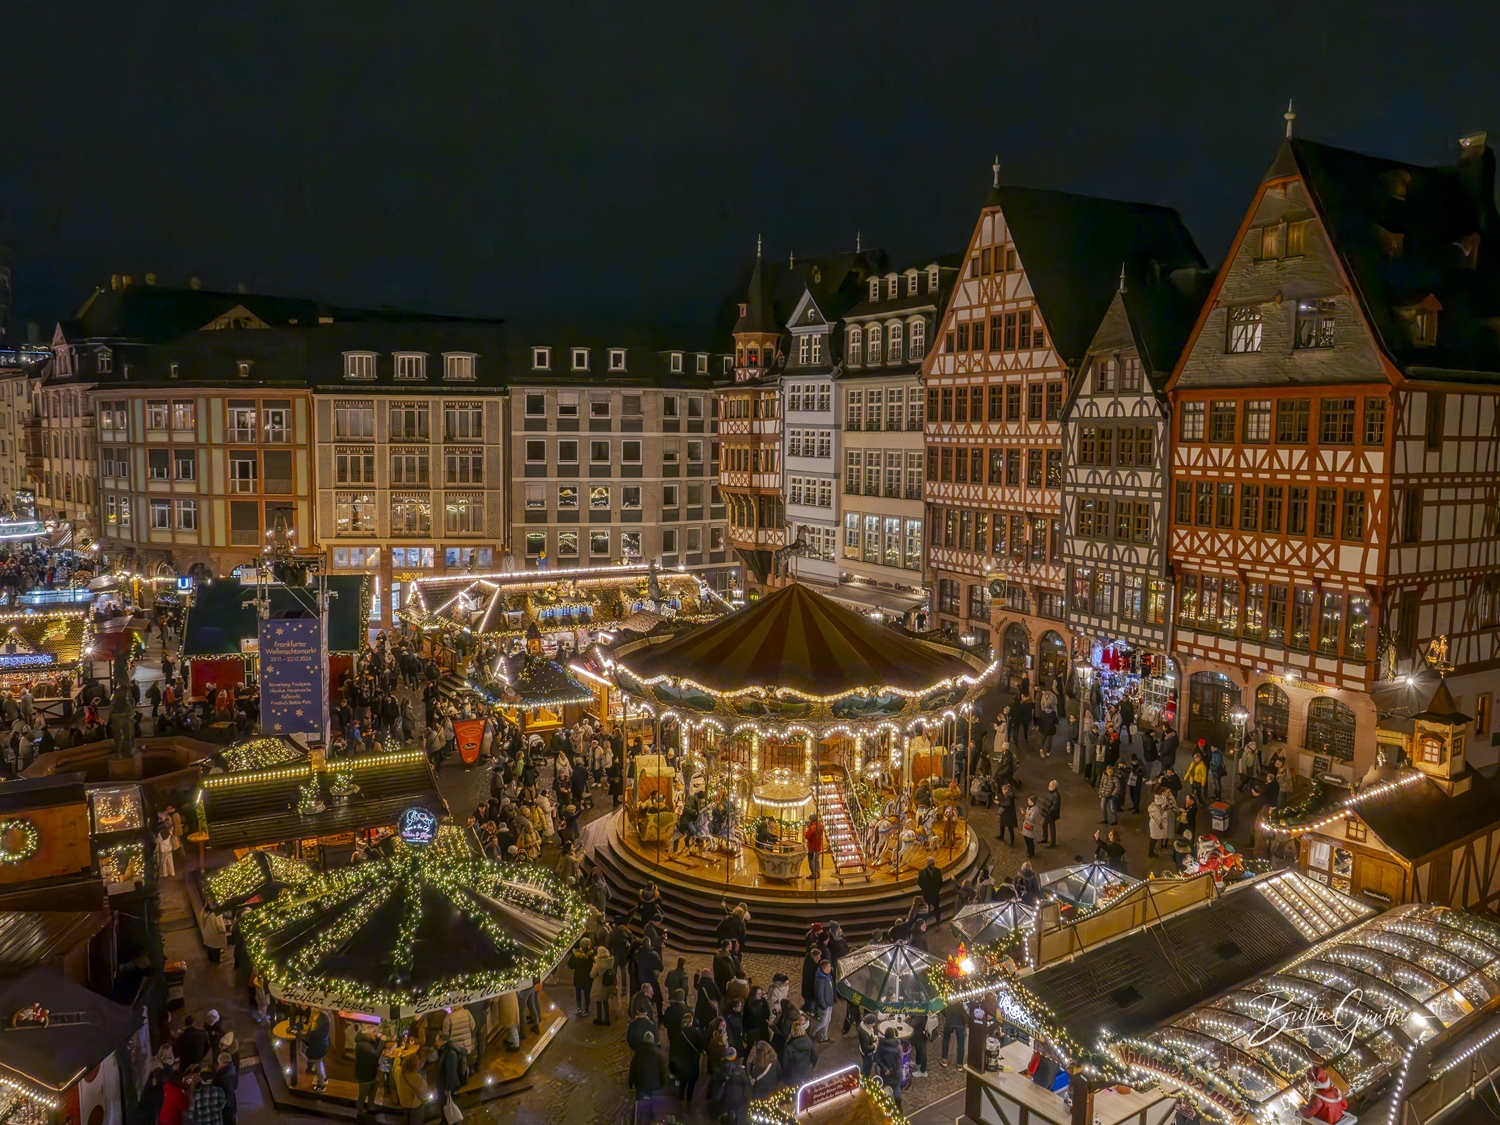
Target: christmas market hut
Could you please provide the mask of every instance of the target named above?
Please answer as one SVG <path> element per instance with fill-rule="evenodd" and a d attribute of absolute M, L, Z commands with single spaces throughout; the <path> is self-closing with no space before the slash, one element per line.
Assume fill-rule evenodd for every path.
<path fill-rule="evenodd" d="M 349 849 L 355 833 L 394 826 L 401 811 L 414 805 L 439 810 L 446 808 L 425 752 L 418 750 L 396 750 L 329 760 L 317 751 L 302 761 L 239 773 L 209 774 L 202 779 L 195 799 L 200 828 L 209 833 L 209 847 L 240 849 L 296 841 L 303 847 L 314 840 L 319 848 Z"/>
<path fill-rule="evenodd" d="M 523 652 L 508 656 L 496 655 L 489 667 L 471 671 L 471 682 L 480 696 L 508 719 L 520 727 L 524 735 L 543 734 L 564 726 L 571 726 L 579 722 L 581 707 L 595 698 L 595 692 L 581 683 L 559 662 L 539 653 Z"/>
<path fill-rule="evenodd" d="M 1138 884 L 1136 880 L 1100 862 L 1091 862 L 1044 872 L 1039 878 L 1042 894 L 1053 896 L 1067 907 L 1080 910 L 1093 910 L 1108 903 L 1121 893 Z"/>
<path fill-rule="evenodd" d="M 994 669 L 955 649 L 916 640 L 879 625 L 802 584 L 795 582 L 714 622 L 673 635 L 647 637 L 620 645 L 608 657 L 610 677 L 631 703 L 655 716 L 658 726 L 674 727 L 685 764 L 706 777 L 708 796 L 752 812 L 773 785 L 776 808 L 786 808 L 788 779 L 796 778 L 806 789 L 808 816 L 815 810 L 823 823 L 836 876 L 867 871 L 877 860 L 864 854 L 864 799 L 879 783 L 898 788 L 910 780 L 910 757 L 917 742 L 955 744 L 971 736 L 969 704 Z M 891 848 L 893 863 L 908 850 Z"/>
<path fill-rule="evenodd" d="M 210 682 L 217 688 L 232 688 L 245 682 L 256 668 L 258 627 L 254 581 L 243 582 L 236 578 L 218 578 L 199 584 L 185 618 L 181 654 L 190 667 L 190 692 L 200 698 Z M 329 594 L 327 683 L 331 701 L 365 645 L 370 599 L 367 575 L 328 575 L 325 580 Z M 303 608 L 303 603 L 293 591 L 278 583 L 271 583 L 269 594 L 272 616 Z"/>
<path fill-rule="evenodd" d="M 97 1123 L 101 1125 L 122 1125 L 143 1086 L 151 1058 L 148 1034 L 142 1014 L 82 987 L 52 968 L 38 968 L 0 984 L 0 1018 L 7 1033 L 0 1036 L 0 1120 L 26 1125 Z"/>
<path fill-rule="evenodd" d="M 30 608 L 0 614 L 0 690 L 9 693 L 28 689 L 52 722 L 62 721 L 63 701 L 71 697 L 76 682 L 86 679 L 84 662 L 93 654 L 94 632 L 87 609 L 69 606 Z M 56 706 L 49 706 L 49 701 L 57 701 Z"/>
<path fill-rule="evenodd" d="M 201 886 L 205 910 L 225 912 L 272 899 L 284 890 L 296 890 L 313 879 L 317 872 L 304 862 L 270 851 L 255 848 L 228 865 L 214 871 L 202 879 Z"/>
<path fill-rule="evenodd" d="M 334 1024 L 334 1042 L 345 1042 L 343 1023 L 382 1020 L 393 1035 L 464 1005 L 478 1018 L 476 1037 L 485 1053 L 466 1089 L 519 1077 L 564 1020 L 548 1014 L 539 1035 L 521 1042 L 516 993 L 545 980 L 585 930 L 588 906 L 547 869 L 527 864 L 498 864 L 471 851 L 458 827 L 439 824 L 426 810 L 410 810 L 385 856 L 327 873 L 244 914 L 241 923 L 246 950 L 273 995 L 287 1003 L 326 1010 Z M 352 1067 L 343 1058 L 331 1058 L 330 1089 L 344 1082 L 353 1096 Z M 292 1063 L 283 1033 L 278 1032 L 277 1054 L 284 1068 Z"/>
<path fill-rule="evenodd" d="M 985 903 L 972 903 L 961 908 L 955 915 L 951 923 L 951 931 L 966 947 L 988 945 L 1007 940 L 1014 933 L 1027 930 L 1032 926 L 1037 910 L 1015 898 Z"/>

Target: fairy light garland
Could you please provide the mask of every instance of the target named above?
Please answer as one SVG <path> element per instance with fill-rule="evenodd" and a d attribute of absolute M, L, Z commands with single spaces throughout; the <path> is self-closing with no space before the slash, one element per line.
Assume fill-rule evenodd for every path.
<path fill-rule="evenodd" d="M 40 844 L 40 834 L 34 823 L 30 819 L 19 817 L 0 819 L 0 864 L 20 864 L 36 855 Z"/>
<path fill-rule="evenodd" d="M 796 1094 L 792 1087 L 786 1086 L 764 1099 L 752 1102 L 747 1108 L 749 1121 L 754 1125 L 800 1125 L 797 1117 L 785 1107 L 791 1103 Z M 880 1114 L 877 1120 L 893 1125 L 910 1125 L 910 1121 L 895 1102 L 883 1084 L 872 1077 L 860 1075 L 857 1088 L 874 1103 Z"/>
<path fill-rule="evenodd" d="M 1310 823 L 1290 824 L 1286 822 L 1310 811 L 1310 805 L 1322 794 L 1321 783 L 1315 781 L 1307 802 L 1283 811 L 1277 822 L 1272 821 L 1269 813 L 1261 815 L 1258 827 L 1279 837 L 1294 837 L 1313 832 L 1347 818 L 1348 813 L 1355 812 L 1364 803 L 1410 787 L 1425 781 L 1426 775 L 1417 770 L 1367 788 L 1341 802 L 1332 813 Z"/>

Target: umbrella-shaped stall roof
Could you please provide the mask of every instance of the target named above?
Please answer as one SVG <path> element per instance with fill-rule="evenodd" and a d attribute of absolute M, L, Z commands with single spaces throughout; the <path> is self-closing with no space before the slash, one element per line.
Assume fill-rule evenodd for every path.
<path fill-rule="evenodd" d="M 942 996 L 929 982 L 929 970 L 943 963 L 936 958 L 903 942 L 867 946 L 842 960 L 836 988 L 839 994 L 869 1011 L 892 1012 L 938 1011 L 946 1005 Z"/>
<path fill-rule="evenodd" d="M 1051 894 L 1064 902 L 1082 909 L 1091 909 L 1108 901 L 1123 890 L 1137 885 L 1140 881 L 1123 874 L 1099 862 L 1073 865 L 1044 873 L 1040 876 L 1041 892 Z"/>
<path fill-rule="evenodd" d="M 884 687 L 903 692 L 925 692 L 946 681 L 977 678 L 976 669 L 958 655 L 906 637 L 874 623 L 800 583 L 794 583 L 719 620 L 658 645 L 649 645 L 621 656 L 620 662 L 641 682 L 682 678 L 718 694 L 760 687 L 772 687 L 816 698 L 828 698 Z"/>
<path fill-rule="evenodd" d="M 246 914 L 245 943 L 274 996 L 282 1000 L 378 1016 L 407 1017 L 512 991 L 549 974 L 582 932 L 586 921 L 586 904 L 547 870 L 531 865 L 500 864 L 472 855 L 456 827 L 444 826 L 430 846 L 398 842 L 389 857 L 333 871 Z"/>
<path fill-rule="evenodd" d="M 204 879 L 202 888 L 205 907 L 215 911 L 231 910 L 248 904 L 256 899 L 269 900 L 286 888 L 298 889 L 315 878 L 315 871 L 302 861 L 271 852 L 253 850 L 234 862 L 213 872 Z"/>
<path fill-rule="evenodd" d="M 955 936 L 971 947 L 990 945 L 1004 939 L 1017 930 L 1025 930 L 1031 926 L 1035 917 L 1035 909 L 1015 899 L 985 903 L 976 903 L 963 907 L 955 916 L 951 924 Z"/>

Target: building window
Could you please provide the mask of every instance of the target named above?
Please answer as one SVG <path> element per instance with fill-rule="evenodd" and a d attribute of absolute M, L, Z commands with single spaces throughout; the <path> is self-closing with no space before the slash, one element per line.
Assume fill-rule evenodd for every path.
<path fill-rule="evenodd" d="M 608 353 L 609 371 L 618 372 L 626 370 L 626 354 L 625 349 L 611 348 Z M 682 369 L 682 353 L 671 353 L 671 372 L 680 373 Z"/>
<path fill-rule="evenodd" d="M 190 449 L 174 451 L 174 464 L 176 479 L 182 481 L 193 481 L 196 477 L 196 451 Z M 372 459 L 372 474 L 373 472 L 373 457 Z"/>
<path fill-rule="evenodd" d="M 358 492 L 336 492 L 335 497 L 335 532 L 340 535 L 374 534 L 376 530 L 374 493 Z"/>
<path fill-rule="evenodd" d="M 1316 493 L 1315 522 L 1315 535 L 1320 538 L 1334 538 L 1336 529 L 1337 509 L 1337 490 L 1332 488 L 1317 488 Z"/>
<path fill-rule="evenodd" d="M 534 347 L 532 350 L 532 367 L 536 370 L 546 370 L 550 368 L 550 348 L 546 347 Z"/>
<path fill-rule="evenodd" d="M 416 381 L 425 379 L 425 364 L 426 356 L 422 353 L 396 353 L 394 357 L 395 365 L 395 376 L 396 380 Z"/>
<path fill-rule="evenodd" d="M 1200 401 L 1183 403 L 1179 429 L 1179 439 L 1184 442 L 1201 442 L 1204 436 L 1206 404 Z"/>
<path fill-rule="evenodd" d="M 353 380 L 373 380 L 376 376 L 376 357 L 374 353 L 345 353 L 345 378 Z"/>
<path fill-rule="evenodd" d="M 390 440 L 425 441 L 429 439 L 429 406 L 425 403 L 398 403 L 390 406 Z"/>
<path fill-rule="evenodd" d="M 171 530 L 171 510 L 170 501 L 165 499 L 151 499 L 149 512 L 150 528 L 154 530 Z"/>
<path fill-rule="evenodd" d="M 391 527 L 389 532 L 393 536 L 414 536 L 431 534 L 431 500 L 429 495 L 408 495 L 392 494 L 390 506 Z"/>
<path fill-rule="evenodd" d="M 591 531 L 589 537 L 590 555 L 595 558 L 608 556 L 610 552 L 610 533 L 606 531 Z"/>
<path fill-rule="evenodd" d="M 334 437 L 340 439 L 374 439 L 374 406 L 372 402 L 345 402 L 336 401 L 334 405 Z"/>
<path fill-rule="evenodd" d="M 146 405 L 146 430 L 151 431 L 162 431 L 167 429 L 169 409 L 168 403 L 164 401 L 148 401 Z"/>
<path fill-rule="evenodd" d="M 426 449 L 393 449 L 390 454 L 391 480 L 392 485 L 427 485 L 430 481 L 430 452 Z"/>
<path fill-rule="evenodd" d="M 476 449 L 450 449 L 445 452 L 445 484 L 483 484 L 483 451 Z"/>
<path fill-rule="evenodd" d="M 1327 398 L 1319 400 L 1319 444 L 1342 445 L 1353 444 L 1355 428 L 1355 398 Z"/>
<path fill-rule="evenodd" d="M 256 411 L 254 402 L 241 402 L 230 400 L 227 412 L 227 440 L 234 442 L 253 443 L 257 438 Z"/>
<path fill-rule="evenodd" d="M 450 380 L 461 380 L 472 381 L 475 377 L 475 355 L 463 353 L 444 353 L 443 357 L 444 365 L 444 378 Z"/>
<path fill-rule="evenodd" d="M 1214 443 L 1225 444 L 1233 443 L 1235 436 L 1235 428 L 1237 404 L 1234 400 L 1215 400 L 1210 404 L 1209 415 L 1209 440 Z"/>
<path fill-rule="evenodd" d="M 1110 358 L 1101 357 L 1095 361 L 1093 384 L 1095 394 L 1111 394 L 1115 392 L 1117 383 L 1116 379 L 1117 369 L 1114 362 Z"/>
<path fill-rule="evenodd" d="M 1342 538 L 1347 541 L 1359 542 L 1364 540 L 1365 509 L 1365 494 L 1363 490 L 1346 490 L 1344 494 L 1342 529 Z"/>
<path fill-rule="evenodd" d="M 909 327 L 907 357 L 910 362 L 922 359 L 925 355 L 925 320 L 914 320 Z"/>
<path fill-rule="evenodd" d="M 532 439 L 525 442 L 525 461 L 530 464 L 546 464 L 546 442 L 539 439 Z"/>
<path fill-rule="evenodd" d="M 901 362 L 903 353 L 903 328 L 901 322 L 894 322 L 887 326 L 887 362 L 894 364 Z"/>
<path fill-rule="evenodd" d="M 571 368 L 575 371 L 587 371 L 589 368 L 589 349 L 576 347 L 571 349 Z"/>
<path fill-rule="evenodd" d="M 1364 417 L 1363 444 L 1367 446 L 1382 446 L 1384 442 L 1386 409 L 1386 399 L 1367 396 L 1364 400 Z"/>
<path fill-rule="evenodd" d="M 847 356 L 847 362 L 849 366 L 858 366 L 862 365 L 863 345 L 863 333 L 859 327 L 851 327 L 848 331 L 846 348 Z"/>
<path fill-rule="evenodd" d="M 255 453 L 236 452 L 231 455 L 229 462 L 229 477 L 230 491 L 236 493 L 253 493 L 257 491 L 257 473 L 258 459 Z"/>
<path fill-rule="evenodd" d="M 155 480 L 168 480 L 170 475 L 170 450 L 162 449 L 147 449 L 148 463 L 148 479 Z"/>
<path fill-rule="evenodd" d="M 1306 535 L 1307 529 L 1309 494 L 1308 489 L 1304 487 L 1291 487 L 1288 498 L 1287 525 L 1287 535 Z"/>
<path fill-rule="evenodd" d="M 1261 348 L 1262 334 L 1262 315 L 1259 307 L 1240 306 L 1229 310 L 1229 334 L 1227 346 L 1228 351 L 1235 354 L 1259 352 Z"/>
<path fill-rule="evenodd" d="M 1297 306 L 1296 335 L 1296 348 L 1301 349 L 1328 348 L 1334 347 L 1335 305 L 1333 298 L 1298 301 Z"/>
<path fill-rule="evenodd" d="M 1246 444 L 1264 444 L 1270 441 L 1271 415 L 1271 400 L 1252 400 L 1245 403 L 1243 439 Z"/>
<path fill-rule="evenodd" d="M 1277 401 L 1277 442 L 1281 444 L 1306 444 L 1309 436 L 1310 399 L 1282 399 Z"/>
<path fill-rule="evenodd" d="M 482 495 L 476 496 L 448 493 L 444 498 L 445 520 L 445 533 L 450 534 L 479 534 L 483 532 L 483 511 L 484 503 Z"/>
<path fill-rule="evenodd" d="M 196 531 L 198 527 L 198 511 L 197 500 L 191 499 L 179 499 L 175 501 L 176 525 L 179 530 L 190 531 Z"/>

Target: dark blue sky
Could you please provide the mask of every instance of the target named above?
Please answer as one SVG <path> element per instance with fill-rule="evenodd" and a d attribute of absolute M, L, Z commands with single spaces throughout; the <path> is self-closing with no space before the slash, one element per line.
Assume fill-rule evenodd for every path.
<path fill-rule="evenodd" d="M 0 228 L 15 246 L 17 306 L 46 325 L 115 273 L 317 296 L 327 300 L 526 318 L 637 317 L 672 323 L 710 316 L 762 231 L 769 256 L 852 248 L 856 231 L 902 260 L 961 247 L 998 151 L 1009 181 L 1177 205 L 1211 261 L 1218 261 L 1278 143 L 1287 97 L 1296 98 L 1299 134 L 1416 161 L 1451 160 L 1458 135 L 1489 127 L 1500 141 L 1500 5 L 1489 3 L 1157 3 L 567 4 L 212 3 L 84 6 L 11 2 L 5 12 L 7 103 L 0 174 Z"/>

